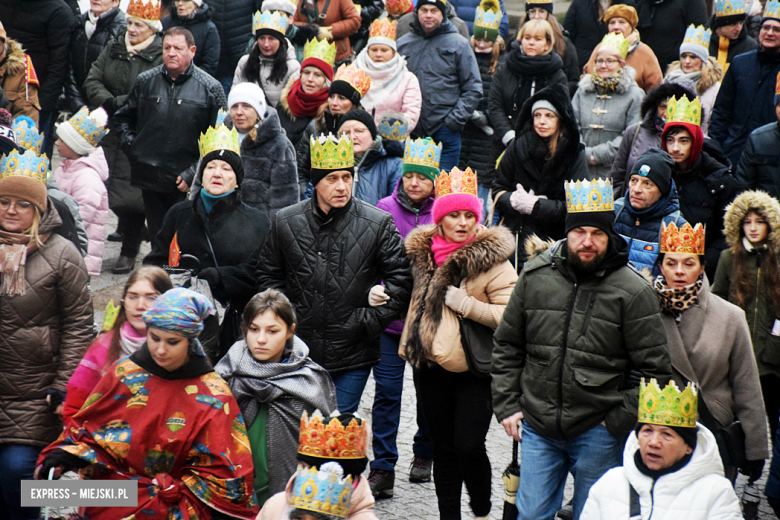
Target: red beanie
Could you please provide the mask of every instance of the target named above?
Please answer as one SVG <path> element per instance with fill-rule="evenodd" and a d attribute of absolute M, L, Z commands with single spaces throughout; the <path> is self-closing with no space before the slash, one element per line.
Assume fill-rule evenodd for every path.
<path fill-rule="evenodd" d="M 476 196 L 464 193 L 454 193 L 435 199 L 433 207 L 433 214 L 434 222 L 438 225 L 444 216 L 450 213 L 463 210 L 470 211 L 476 215 L 478 223 L 482 221 L 482 201 Z"/>

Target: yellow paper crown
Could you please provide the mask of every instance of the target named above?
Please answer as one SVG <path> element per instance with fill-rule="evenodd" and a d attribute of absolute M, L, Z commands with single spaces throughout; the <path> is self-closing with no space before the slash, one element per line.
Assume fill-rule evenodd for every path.
<path fill-rule="evenodd" d="M 0 160 L 0 179 L 8 177 L 24 177 L 33 179 L 38 181 L 45 185 L 47 180 L 49 162 L 46 155 L 39 155 L 31 150 L 25 150 L 20 154 L 17 150 L 13 150 Z"/>
<path fill-rule="evenodd" d="M 112 298 L 107 305 L 103 322 L 101 330 L 103 332 L 108 331 L 112 329 L 118 317 L 119 311 L 121 310 L 121 306 L 115 306 Z"/>
<path fill-rule="evenodd" d="M 346 135 L 341 136 L 338 140 L 331 134 L 327 136 L 311 137 L 310 145 L 311 155 L 311 169 L 334 170 L 343 170 L 354 167 L 354 155 L 352 139 Z"/>
<path fill-rule="evenodd" d="M 660 253 L 679 253 L 701 255 L 705 255 L 705 227 L 699 222 L 693 227 L 687 222 L 679 229 L 673 221 L 667 226 L 665 222 L 662 222 Z"/>
<path fill-rule="evenodd" d="M 622 57 L 624 61 L 628 53 L 629 45 L 629 41 L 621 34 L 616 34 L 609 32 L 602 40 L 600 48 L 602 49 L 607 48 L 616 50 Z"/>
<path fill-rule="evenodd" d="M 263 29 L 272 30 L 284 35 L 286 32 L 289 20 L 286 14 L 276 11 L 277 12 L 266 11 L 262 12 L 258 11 L 253 16 L 253 32 Z"/>
<path fill-rule="evenodd" d="M 435 184 L 436 186 L 436 197 L 439 198 L 449 195 L 456 194 L 466 194 L 478 196 L 477 174 L 467 167 L 465 171 L 460 170 L 454 166 L 450 173 L 448 173 L 442 170 L 436 178 Z"/>
<path fill-rule="evenodd" d="M 396 41 L 396 35 L 397 23 L 386 18 L 381 20 L 377 19 L 372 22 L 369 28 L 369 39 L 378 38 L 384 38 L 392 41 Z"/>
<path fill-rule="evenodd" d="M 368 422 L 354 416 L 331 417 L 325 418 L 318 409 L 311 415 L 311 419 L 305 411 L 301 419 L 300 427 L 298 453 L 314 457 L 332 459 L 360 459 L 367 456 Z M 348 421 L 344 425 L 344 420 Z"/>
<path fill-rule="evenodd" d="M 678 100 L 674 96 L 668 100 L 666 115 L 666 124 L 675 122 L 692 124 L 700 127 L 702 109 L 701 102 L 698 97 L 691 102 L 688 101 L 687 97 L 683 96 Z"/>
<path fill-rule="evenodd" d="M 334 81 L 344 81 L 351 85 L 354 89 L 360 93 L 361 97 L 364 96 L 369 89 L 371 84 L 371 78 L 366 75 L 364 71 L 351 64 L 346 66 L 346 64 L 340 66 L 334 77 Z"/>
<path fill-rule="evenodd" d="M 319 470 L 315 466 L 307 469 L 300 465 L 294 479 L 293 488 L 290 499 L 290 507 L 294 509 L 301 509 L 339 518 L 347 518 L 352 495 L 352 477 L 343 478 L 343 469 L 336 462 L 329 462 L 322 465 Z"/>
<path fill-rule="evenodd" d="M 240 146 L 238 134 L 235 128 L 229 129 L 225 126 L 221 124 L 214 127 L 208 128 L 205 134 L 201 134 L 199 142 L 199 146 L 201 158 L 214 151 L 221 150 L 231 151 L 240 156 Z"/>
<path fill-rule="evenodd" d="M 698 411 L 697 389 L 694 383 L 689 382 L 681 393 L 674 381 L 671 381 L 662 391 L 656 379 L 651 379 L 648 384 L 643 377 L 641 380 L 638 413 L 638 422 L 646 424 L 653 424 L 665 426 L 684 427 L 695 428 Z"/>
<path fill-rule="evenodd" d="M 318 59 L 328 64 L 332 67 L 335 62 L 336 54 L 336 47 L 334 43 L 330 43 L 325 40 L 312 39 L 304 45 L 304 60 L 311 58 Z"/>
<path fill-rule="evenodd" d="M 592 181 L 584 180 L 586 181 L 579 180 L 571 182 L 565 180 L 564 185 L 566 197 L 567 213 L 576 213 L 614 211 L 614 204 L 612 183 L 610 179 L 598 179 Z"/>
<path fill-rule="evenodd" d="M 716 17 L 722 17 L 744 15 L 746 11 L 746 4 L 745 0 L 716 0 L 715 5 Z"/>
<path fill-rule="evenodd" d="M 131 0 L 126 12 L 128 16 L 130 16 L 148 21 L 160 21 L 160 1 L 150 0 L 148 2 L 144 2 L 144 0 Z"/>
<path fill-rule="evenodd" d="M 780 2 L 773 0 L 769 0 L 766 4 L 765 9 L 763 14 L 763 18 L 769 18 L 773 19 L 780 20 Z"/>

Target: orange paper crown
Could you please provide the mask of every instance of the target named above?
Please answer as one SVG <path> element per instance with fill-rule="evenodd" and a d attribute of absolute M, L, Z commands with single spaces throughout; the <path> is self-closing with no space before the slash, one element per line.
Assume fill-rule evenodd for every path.
<path fill-rule="evenodd" d="M 412 11 L 413 6 L 413 2 L 410 0 L 386 0 L 386 9 L 389 16 L 399 17 L 407 13 Z"/>
<path fill-rule="evenodd" d="M 369 38 L 385 38 L 394 41 L 396 40 L 396 33 L 397 23 L 386 18 L 381 20 L 377 19 L 372 22 L 369 28 Z"/>
<path fill-rule="evenodd" d="M 776 96 L 780 95 L 780 71 L 777 76 L 775 94 Z"/>
<path fill-rule="evenodd" d="M 148 3 L 143 0 L 131 0 L 127 10 L 127 15 L 144 20 L 151 21 L 160 21 L 160 1 L 149 0 Z"/>
<path fill-rule="evenodd" d="M 316 409 L 310 420 L 306 411 L 301 418 L 298 453 L 314 457 L 333 459 L 360 459 L 367 457 L 367 422 L 353 416 L 346 427 L 338 417 L 324 418 L 320 411 Z"/>
<path fill-rule="evenodd" d="M 454 166 L 450 173 L 448 173 L 442 170 L 436 178 L 436 197 L 439 198 L 453 194 L 468 194 L 478 196 L 477 174 L 467 167 L 465 171 L 460 170 Z"/>
<path fill-rule="evenodd" d="M 680 253 L 701 255 L 705 255 L 705 229 L 700 222 L 693 227 L 687 222 L 679 229 L 673 221 L 668 226 L 662 222 L 661 242 L 660 253 Z"/>
<path fill-rule="evenodd" d="M 371 82 L 371 78 L 367 76 L 363 70 L 358 69 L 353 65 L 341 65 L 337 71 L 333 81 L 344 81 L 351 85 L 355 90 L 359 92 L 361 96 L 365 96 L 370 87 Z"/>

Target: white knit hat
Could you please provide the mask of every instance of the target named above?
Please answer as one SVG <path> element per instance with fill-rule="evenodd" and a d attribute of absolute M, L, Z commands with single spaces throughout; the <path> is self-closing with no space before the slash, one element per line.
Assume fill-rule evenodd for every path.
<path fill-rule="evenodd" d="M 156 33 L 159 33 L 163 31 L 163 27 L 160 20 L 148 20 L 143 18 L 137 17 L 131 15 L 127 15 L 127 17 L 133 18 L 146 24 Z"/>
<path fill-rule="evenodd" d="M 56 129 L 57 135 L 63 142 L 75 152 L 80 155 L 87 155 L 95 151 L 99 143 L 107 132 L 106 125 L 108 120 L 108 116 L 105 110 L 100 106 L 90 114 L 86 107 L 82 107 L 78 112 L 67 121 L 58 125 Z"/>
<path fill-rule="evenodd" d="M 244 82 L 245 83 L 234 84 L 228 96 L 228 107 L 231 108 L 236 104 L 240 102 L 248 104 L 254 108 L 261 120 L 265 115 L 267 107 L 264 92 L 256 83 Z"/>
<path fill-rule="evenodd" d="M 297 8 L 297 2 L 294 0 L 266 0 L 262 5 L 263 11 L 281 11 L 286 13 L 290 15 L 295 15 Z"/>

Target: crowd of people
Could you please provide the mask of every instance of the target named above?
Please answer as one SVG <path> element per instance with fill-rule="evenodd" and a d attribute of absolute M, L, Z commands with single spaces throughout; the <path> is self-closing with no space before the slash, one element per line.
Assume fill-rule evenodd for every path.
<path fill-rule="evenodd" d="M 434 482 L 440 519 L 460 520 L 464 483 L 474 519 L 489 518 L 493 492 L 486 438 L 493 417 L 521 447 L 517 520 L 637 517 L 755 519 L 761 493 L 780 516 L 780 241 L 780 3 L 775 0 L 666 0 L 662 2 L 574 0 L 561 25 L 549 0 L 528 0 L 519 26 L 510 28 L 502 0 L 173 0 L 90 0 L 87 11 L 66 0 L 7 0 L 0 3 L 0 510 L 11 520 L 37 519 L 39 510 L 21 506 L 20 480 L 56 478 L 72 470 L 83 479 L 138 481 L 137 506 L 80 508 L 77 518 L 235 518 L 279 520 L 375 519 L 374 500 L 394 497 L 400 421 L 405 372 L 411 364 L 417 407 L 410 482 Z M 109 304 L 103 324 L 95 324 L 89 281 L 105 268 L 126 277 L 118 307 Z M 370 375 L 377 381 L 370 422 L 357 412 Z M 105 258 L 105 241 L 122 242 L 118 259 Z M 563 503 L 567 475 L 574 478 L 573 498 Z M 741 498 L 733 491 L 739 473 L 748 478 Z M 109 210 L 118 217 L 117 229 L 107 230 Z M 769 479 L 757 486 L 770 459 Z M 145 239 L 152 251 L 138 258 Z"/>

